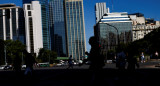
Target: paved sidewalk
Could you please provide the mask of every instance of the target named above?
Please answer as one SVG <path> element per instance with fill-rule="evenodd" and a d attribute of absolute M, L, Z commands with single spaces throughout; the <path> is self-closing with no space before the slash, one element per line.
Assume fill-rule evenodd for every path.
<path fill-rule="evenodd" d="M 61 67 L 45 68 L 41 68 L 34 70 L 34 74 L 32 77 L 28 77 L 28 78 L 23 75 L 24 73 L 24 69 L 18 77 L 14 71 L 0 71 L 0 86 L 87 86 L 85 85 L 92 86 L 136 86 L 160 86 L 159 79 L 160 76 L 159 71 L 160 71 L 159 67 L 154 67 L 160 62 L 154 61 L 149 61 L 151 62 L 141 63 L 140 64 L 140 68 L 135 70 L 134 72 L 121 71 L 121 70 L 116 69 L 115 64 L 106 64 L 103 70 L 96 73 L 95 73 L 92 71 L 88 70 L 89 65 L 80 66 L 82 67 L 76 66 L 75 65 L 74 69 L 64 69 L 68 66 Z"/>

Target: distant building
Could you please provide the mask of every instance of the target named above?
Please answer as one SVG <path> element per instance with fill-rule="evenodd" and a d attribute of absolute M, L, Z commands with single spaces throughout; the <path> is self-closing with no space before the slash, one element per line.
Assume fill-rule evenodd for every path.
<path fill-rule="evenodd" d="M 144 14 L 140 13 L 136 13 L 132 14 L 129 14 L 129 16 L 133 22 L 132 24 L 135 25 L 145 25 L 145 19 Z"/>
<path fill-rule="evenodd" d="M 19 7 L 14 4 L 0 4 L 0 39 L 7 40 L 19 40 L 23 43 L 25 44 L 25 34 L 24 15 L 23 9 Z M 8 14 L 8 18 L 7 16 Z"/>
<path fill-rule="evenodd" d="M 49 21 L 49 0 L 22 0 L 24 5 L 26 3 L 31 3 L 31 1 L 39 1 L 41 6 L 41 11 L 42 25 L 42 29 L 43 43 L 43 48 L 48 49 L 50 49 L 50 36 Z"/>
<path fill-rule="evenodd" d="M 120 43 L 127 43 L 132 42 L 132 22 L 128 16 L 126 12 L 122 12 L 120 13 L 108 13 L 101 18 L 99 22 L 95 25 L 94 30 L 95 35 L 101 46 L 102 51 L 103 53 L 107 53 L 109 49 L 110 50 L 115 50 L 115 47 Z"/>
<path fill-rule="evenodd" d="M 133 41 L 134 41 L 144 38 L 144 36 L 151 32 L 155 29 L 159 27 L 160 27 L 160 25 L 134 25 L 132 31 L 133 29 Z"/>
<path fill-rule="evenodd" d="M 26 36 L 26 42 L 27 50 L 29 53 L 33 53 L 37 55 L 38 55 L 39 49 L 42 48 L 43 48 L 43 44 L 42 31 L 42 22 L 41 18 L 42 20 L 41 15 L 41 6 L 39 2 L 40 1 L 33 1 L 30 3 L 24 4 L 23 7 L 25 16 L 25 20 Z"/>
<path fill-rule="evenodd" d="M 58 56 L 65 57 L 63 56 L 68 56 L 67 53 L 66 38 L 66 31 L 65 24 L 64 11 L 65 13 L 64 8 L 64 0 L 50 0 L 49 5 L 50 21 L 50 29 L 51 45 L 51 50 L 55 51 L 56 53 L 57 51 Z"/>
<path fill-rule="evenodd" d="M 132 24 L 133 26 L 132 31 L 133 29 L 133 41 L 134 41 L 144 38 L 145 34 L 146 35 L 155 29 L 159 27 L 160 27 L 160 21 L 156 21 L 152 18 L 146 18 L 145 19 L 144 14 L 140 13 L 133 13 L 135 14 L 130 14 L 129 16 L 133 22 Z"/>
<path fill-rule="evenodd" d="M 95 7 L 96 17 L 96 23 L 99 22 L 99 21 L 102 17 L 103 15 L 109 13 L 109 8 L 106 8 L 106 3 L 104 2 L 102 3 L 96 3 Z"/>
<path fill-rule="evenodd" d="M 64 4 L 65 12 L 65 16 L 66 28 L 67 44 L 67 52 L 68 58 L 71 54 L 73 59 L 78 60 L 82 59 L 83 56 L 85 56 L 86 46 L 85 42 L 86 42 L 85 36 L 85 32 L 84 17 L 83 1 L 84 0 L 65 0 Z"/>

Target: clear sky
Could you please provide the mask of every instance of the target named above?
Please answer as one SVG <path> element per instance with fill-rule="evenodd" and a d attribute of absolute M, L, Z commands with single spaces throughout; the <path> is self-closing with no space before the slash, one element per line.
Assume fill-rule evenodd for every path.
<path fill-rule="evenodd" d="M 88 43 L 89 38 L 94 35 L 93 31 L 93 27 L 95 24 L 95 9 L 94 7 L 96 3 L 101 2 L 106 2 L 107 7 L 109 7 L 111 12 L 128 12 L 129 14 L 132 13 L 138 13 L 136 12 L 143 13 L 146 19 L 147 18 L 153 18 L 158 21 L 160 21 L 160 0 L 83 0 L 84 4 L 84 12 L 85 24 L 86 40 L 87 51 L 91 50 L 90 49 L 90 45 Z M 21 0 L 0 0 L 0 4 L 9 3 L 14 3 L 18 6 L 22 6 L 22 4 Z M 113 2 L 113 6 L 112 4 Z"/>

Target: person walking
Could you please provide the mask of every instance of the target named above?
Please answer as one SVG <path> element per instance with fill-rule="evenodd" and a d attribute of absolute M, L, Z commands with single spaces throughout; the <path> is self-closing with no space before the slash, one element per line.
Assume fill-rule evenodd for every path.
<path fill-rule="evenodd" d="M 68 68 L 66 69 L 72 68 L 73 70 L 73 64 L 72 60 L 72 56 L 71 54 L 68 60 Z"/>
<path fill-rule="evenodd" d="M 117 53 L 116 62 L 116 68 L 117 66 L 119 70 L 125 70 L 126 62 L 125 58 L 126 60 L 126 56 L 124 52 L 125 51 L 121 51 Z"/>
<path fill-rule="evenodd" d="M 155 54 L 155 58 L 158 59 L 158 52 L 156 50 Z"/>
<path fill-rule="evenodd" d="M 130 53 L 127 57 L 128 67 L 127 65 L 127 70 L 130 72 L 134 72 L 137 66 L 138 69 L 140 66 L 138 62 L 137 63 L 137 58 L 135 57 Z"/>
<path fill-rule="evenodd" d="M 103 80 L 103 74 L 102 70 L 104 65 L 105 65 L 104 61 L 104 57 L 102 53 L 101 54 L 100 50 L 101 52 L 99 42 L 97 40 L 95 36 L 92 36 L 91 38 L 90 36 L 89 43 L 91 45 L 91 49 L 89 55 L 88 53 L 89 57 L 88 55 L 88 60 L 90 63 L 89 70 L 91 71 L 92 77 L 91 75 L 90 85 L 93 86 L 100 86 L 104 83 Z"/>
<path fill-rule="evenodd" d="M 144 53 L 142 51 L 141 56 L 141 63 L 144 63 L 145 61 Z"/>

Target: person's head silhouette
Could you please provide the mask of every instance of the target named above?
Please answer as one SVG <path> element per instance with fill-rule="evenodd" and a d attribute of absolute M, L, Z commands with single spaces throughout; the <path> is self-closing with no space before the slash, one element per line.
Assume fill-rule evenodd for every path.
<path fill-rule="evenodd" d="M 95 36 L 92 36 L 91 38 L 90 36 L 89 43 L 91 46 L 91 47 L 95 47 L 99 46 L 99 44 Z"/>

